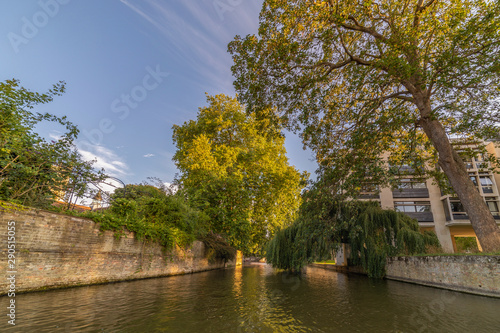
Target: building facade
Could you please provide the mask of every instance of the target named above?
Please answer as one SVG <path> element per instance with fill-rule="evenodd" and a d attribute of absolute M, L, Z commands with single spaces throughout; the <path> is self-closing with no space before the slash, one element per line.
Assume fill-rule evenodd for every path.
<path fill-rule="evenodd" d="M 359 199 L 379 201 L 382 208 L 391 209 L 402 212 L 418 221 L 421 229 L 435 231 L 445 252 L 453 253 L 457 251 L 456 237 L 475 237 L 479 251 L 481 248 L 469 219 L 459 199 L 453 194 L 446 194 L 432 179 L 422 180 L 409 175 L 400 179 L 396 188 L 382 188 L 362 193 Z M 500 225 L 500 190 L 498 186 L 500 182 L 500 174 L 491 171 L 485 155 L 479 154 L 478 156 L 464 159 L 470 177 L 485 201 L 492 214 L 497 221 L 497 225 Z M 458 152 L 462 149 L 477 149 L 484 146 L 488 154 L 496 158 L 500 158 L 500 144 L 496 142 L 482 142 L 463 146 L 455 146 Z"/>

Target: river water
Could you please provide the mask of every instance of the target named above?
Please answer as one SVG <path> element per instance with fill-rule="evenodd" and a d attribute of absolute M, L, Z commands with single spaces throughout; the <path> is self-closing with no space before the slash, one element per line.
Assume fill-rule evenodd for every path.
<path fill-rule="evenodd" d="M 16 327 L 9 327 L 5 315 L 0 326 L 2 332 L 231 332 L 475 332 L 500 332 L 500 299 L 477 296 L 392 281 L 372 280 L 363 276 L 338 273 L 317 268 L 308 268 L 305 274 L 295 275 L 275 271 L 270 266 L 257 264 L 231 269 L 205 272 L 187 275 L 16 295 Z M 8 297 L 1 297 L 2 309 L 6 308 Z"/>

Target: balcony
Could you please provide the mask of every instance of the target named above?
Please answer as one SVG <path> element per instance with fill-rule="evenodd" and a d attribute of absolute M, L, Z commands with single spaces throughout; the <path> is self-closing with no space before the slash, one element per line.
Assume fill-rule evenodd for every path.
<path fill-rule="evenodd" d="M 408 188 L 404 189 L 398 189 L 393 191 L 393 198 L 428 198 L 429 196 L 429 192 L 427 188 Z"/>
<path fill-rule="evenodd" d="M 457 222 L 460 224 L 468 224 L 470 223 L 469 216 L 464 212 L 455 212 L 452 214 L 453 218 L 451 219 L 447 216 L 446 220 L 446 224 L 448 225 Z M 498 221 L 499 224 L 500 220 L 500 215 L 497 213 L 493 212 L 492 214 L 494 218 L 494 219 Z"/>
<path fill-rule="evenodd" d="M 455 212 L 451 215 L 453 215 L 453 220 L 469 220 L 469 219 L 468 215 L 464 212 Z"/>
<path fill-rule="evenodd" d="M 434 222 L 433 215 L 433 213 L 431 212 L 405 212 L 403 213 L 407 215 L 410 217 L 415 219 L 419 222 Z"/>

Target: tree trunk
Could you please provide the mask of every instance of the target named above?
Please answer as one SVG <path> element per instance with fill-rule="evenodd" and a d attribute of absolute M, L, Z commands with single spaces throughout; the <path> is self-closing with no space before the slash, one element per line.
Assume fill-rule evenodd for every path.
<path fill-rule="evenodd" d="M 423 116 L 419 123 L 437 151 L 438 153 L 438 163 L 448 178 L 452 186 L 468 215 L 473 228 L 484 252 L 493 252 L 500 251 L 500 230 L 495 221 L 485 202 L 468 175 L 467 170 L 462 160 L 451 144 L 441 123 L 430 116 L 430 105 L 427 103 L 425 113 L 420 109 L 422 115 L 427 114 L 428 116 Z"/>

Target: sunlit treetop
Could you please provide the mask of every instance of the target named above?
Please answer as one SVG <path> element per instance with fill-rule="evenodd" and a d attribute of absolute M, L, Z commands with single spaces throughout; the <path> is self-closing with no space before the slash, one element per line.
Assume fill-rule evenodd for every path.
<path fill-rule="evenodd" d="M 399 168 L 388 168 L 383 158 L 387 157 L 391 165 L 408 165 L 417 171 L 425 165 L 438 165 L 443 170 L 466 210 L 483 247 L 492 250 L 500 249 L 500 233 L 492 216 L 468 175 L 461 158 L 450 142 L 450 137 L 474 140 L 498 137 L 500 79 L 500 2 L 485 0 L 429 0 L 345 1 L 267 0 L 263 5 L 258 36 L 237 37 L 228 45 L 234 61 L 235 86 L 241 100 L 254 112 L 273 106 L 284 124 L 296 130 L 300 129 L 304 142 L 315 151 L 322 172 L 332 173 L 333 185 L 345 189 L 360 188 L 360 183 L 368 178 L 379 183 L 389 181 Z"/>
<path fill-rule="evenodd" d="M 497 135 L 500 57 L 499 33 L 500 19 L 499 2 L 490 1 L 294 1 L 271 0 L 265 2 L 260 17 L 259 36 L 238 37 L 228 46 L 234 60 L 233 72 L 236 78 L 235 85 L 241 99 L 252 111 L 274 105 L 285 124 L 296 129 L 302 127 L 304 141 L 316 151 L 319 163 L 332 164 L 332 158 L 340 158 L 348 152 L 364 150 L 364 160 L 375 160 L 382 152 L 393 150 L 416 161 L 422 154 L 417 147 L 431 148 L 428 138 L 420 132 L 423 117 L 431 117 L 439 120 L 449 135 L 467 138 L 490 138 Z M 424 157 L 432 157 L 434 153 L 428 152 Z M 422 114 L 427 103 L 429 108 Z"/>
<path fill-rule="evenodd" d="M 181 173 L 180 181 L 194 205 L 201 208 L 211 219 L 211 231 L 221 235 L 233 246 L 247 253 L 257 253 L 268 238 L 272 236 L 276 230 L 293 222 L 301 201 L 300 194 L 308 174 L 302 174 L 293 166 L 289 165 L 284 144 L 284 138 L 280 133 L 280 128 L 271 124 L 266 117 L 257 118 L 255 114 L 246 112 L 245 107 L 234 98 L 223 95 L 207 96 L 208 106 L 200 108 L 196 120 L 191 120 L 180 126 L 174 126 L 174 139 L 177 149 L 174 159 Z"/>

